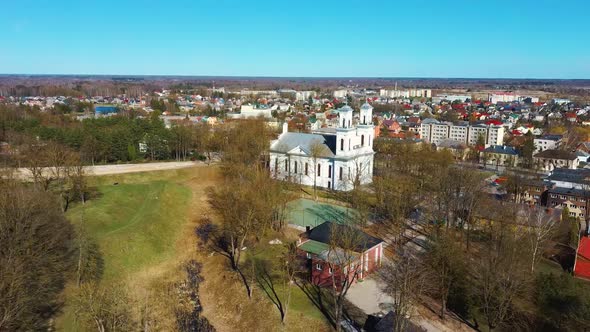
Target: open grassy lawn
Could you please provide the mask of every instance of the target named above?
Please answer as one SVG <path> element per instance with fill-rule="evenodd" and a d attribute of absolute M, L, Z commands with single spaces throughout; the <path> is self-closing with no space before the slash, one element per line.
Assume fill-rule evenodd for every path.
<path fill-rule="evenodd" d="M 83 222 L 88 233 L 98 244 L 104 259 L 104 269 L 103 280 L 122 282 L 129 288 L 134 288 L 133 281 L 136 276 L 149 269 L 174 259 L 177 248 L 176 243 L 188 218 L 187 214 L 192 191 L 183 182 L 194 169 L 170 170 L 169 171 L 138 173 L 89 178 L 89 185 L 97 189 L 97 196 L 84 204 L 76 204 L 65 214 L 74 225 Z M 66 291 L 66 304 L 63 315 L 57 319 L 57 329 L 65 331 L 75 331 L 80 330 L 71 308 L 67 304 L 68 291 Z"/>
<path fill-rule="evenodd" d="M 83 206 L 79 203 L 72 206 L 66 215 L 73 224 L 84 222 L 87 231 L 98 243 L 104 259 L 104 282 L 122 283 L 134 304 L 155 288 L 185 279 L 183 264 L 191 258 L 203 263 L 203 281 L 199 291 L 205 315 L 219 331 L 268 331 L 275 330 L 298 331 L 308 328 L 318 331 L 326 331 L 330 329 L 322 315 L 298 287 L 292 287 L 292 298 L 286 326 L 281 325 L 279 312 L 260 287 L 254 294 L 254 299 L 248 299 L 243 283 L 236 273 L 231 271 L 227 258 L 214 254 L 205 248 L 197 249 L 194 229 L 201 223 L 204 216 L 216 219 L 209 209 L 205 190 L 219 182 L 218 169 L 214 166 L 94 177 L 89 177 L 89 186 L 96 188 L 97 195 L 91 199 Z M 84 331 L 83 326 L 76 322 L 74 310 L 70 305 L 75 289 L 75 284 L 69 284 L 64 293 L 65 305 L 61 314 L 56 319 L 55 326 L 58 331 Z M 264 256 L 270 259 L 275 249 L 264 244 L 260 249 L 264 252 Z M 166 330 L 174 331 L 174 319 L 173 314 L 168 318 Z M 173 309 L 164 301 L 160 306 L 167 306 L 163 313 Z"/>
<path fill-rule="evenodd" d="M 75 223 L 85 222 L 88 232 L 93 235 L 98 242 L 105 260 L 105 273 L 103 278 L 119 278 L 123 274 L 133 273 L 142 267 L 153 264 L 171 257 L 174 253 L 174 242 L 180 226 L 186 221 L 187 205 L 192 194 L 187 187 L 167 179 L 145 179 L 141 182 L 136 182 L 124 178 L 104 180 L 97 186 L 102 197 L 94 201 L 89 201 L 84 208 L 79 204 L 67 214 L 70 220 Z M 113 181 L 119 181 L 119 185 L 114 185 Z"/>

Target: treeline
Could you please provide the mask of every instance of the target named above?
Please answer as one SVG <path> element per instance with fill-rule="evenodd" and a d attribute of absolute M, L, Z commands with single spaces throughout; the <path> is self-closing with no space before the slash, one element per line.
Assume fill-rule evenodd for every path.
<path fill-rule="evenodd" d="M 123 162 L 142 160 L 184 160 L 204 158 L 204 154 L 217 150 L 216 135 L 206 124 L 195 124 L 187 120 L 178 121 L 172 124 L 171 128 L 167 128 L 156 111 L 145 117 L 133 112 L 105 118 L 94 118 L 78 121 L 61 113 L 51 113 L 41 112 L 37 109 L 23 106 L 0 105 L 0 141 L 9 142 L 12 151 L 17 157 L 22 147 L 33 145 L 42 145 L 48 142 L 55 142 L 80 153 L 82 162 L 86 164 Z M 22 163 L 26 163 L 26 158 L 13 158 Z"/>
<path fill-rule="evenodd" d="M 477 329 L 557 331 L 580 331 L 590 329 L 590 287 L 559 268 L 547 268 L 548 258 L 559 253 L 560 243 L 567 243 L 574 221 L 564 217 L 560 222 L 556 211 L 514 204 L 499 200 L 486 192 L 485 175 L 475 170 L 460 168 L 452 163 L 452 158 L 447 152 L 434 150 L 430 146 L 381 141 L 376 143 L 377 156 L 374 186 L 375 196 L 368 195 L 369 207 L 377 218 L 380 234 L 392 240 L 396 259 L 382 268 L 381 275 L 386 285 L 385 291 L 393 296 L 395 311 L 402 317 L 412 314 L 412 308 L 418 305 L 425 305 L 436 311 L 443 320 L 451 314 Z M 409 322 L 403 319 L 396 319 L 396 330 L 403 330 Z"/>

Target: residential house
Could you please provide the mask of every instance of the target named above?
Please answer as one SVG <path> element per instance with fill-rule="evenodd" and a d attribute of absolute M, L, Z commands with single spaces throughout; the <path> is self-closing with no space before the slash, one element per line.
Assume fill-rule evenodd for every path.
<path fill-rule="evenodd" d="M 541 170 L 550 171 L 556 168 L 564 168 L 575 169 L 579 166 L 579 161 L 576 154 L 567 151 L 561 150 L 545 150 L 533 155 L 533 161 L 536 166 Z"/>
<path fill-rule="evenodd" d="M 518 153 L 515 148 L 509 146 L 493 145 L 485 149 L 484 150 L 481 159 L 481 163 L 488 165 L 502 166 L 515 167 L 518 163 Z"/>
<path fill-rule="evenodd" d="M 394 120 L 385 120 L 383 121 L 383 125 L 387 130 L 389 135 L 394 134 L 399 134 L 401 130 L 401 126 L 398 121 Z"/>
<path fill-rule="evenodd" d="M 351 283 L 366 277 L 374 272 L 380 267 L 383 257 L 383 241 L 351 226 L 327 221 L 301 234 L 296 246 L 300 252 L 307 260 L 310 280 L 314 285 L 323 286 L 331 286 L 334 277 L 337 285 L 341 285 L 348 277 Z M 334 238 L 333 234 L 347 234 L 347 238 L 355 239 L 345 245 L 338 245 L 339 238 Z"/>
<path fill-rule="evenodd" d="M 470 149 L 466 144 L 460 141 L 456 141 L 451 139 L 447 139 L 440 142 L 436 147 L 437 151 L 444 150 L 449 150 L 452 154 L 456 160 L 464 161 L 467 157 Z"/>

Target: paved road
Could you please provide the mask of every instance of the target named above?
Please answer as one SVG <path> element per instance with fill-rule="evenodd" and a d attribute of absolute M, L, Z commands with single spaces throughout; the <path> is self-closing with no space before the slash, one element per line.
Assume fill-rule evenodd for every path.
<path fill-rule="evenodd" d="M 200 162 L 187 161 L 185 162 L 157 162 L 153 163 L 131 164 L 106 165 L 88 166 L 84 167 L 85 171 L 88 175 L 93 175 L 98 176 L 102 175 L 119 174 L 151 171 L 168 170 L 179 169 L 198 166 L 206 166 L 208 163 Z M 21 179 L 27 179 L 31 177 L 31 174 L 29 170 L 25 168 L 21 168 L 17 171 Z"/>

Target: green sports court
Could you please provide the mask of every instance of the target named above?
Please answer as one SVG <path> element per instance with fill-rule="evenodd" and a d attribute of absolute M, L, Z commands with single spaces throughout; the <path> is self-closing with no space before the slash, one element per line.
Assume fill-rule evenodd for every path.
<path fill-rule="evenodd" d="M 342 223 L 348 223 L 353 220 L 358 216 L 358 212 L 354 209 L 332 204 L 317 202 L 313 200 L 303 198 L 292 201 L 287 204 L 287 221 L 291 224 L 303 227 L 308 226 L 314 227 L 327 221 L 332 221 Z"/>

